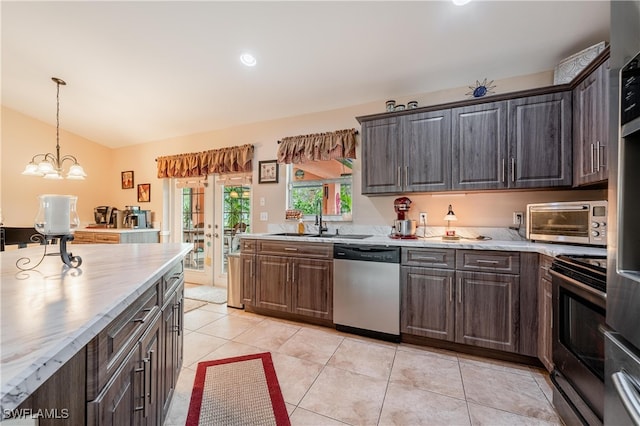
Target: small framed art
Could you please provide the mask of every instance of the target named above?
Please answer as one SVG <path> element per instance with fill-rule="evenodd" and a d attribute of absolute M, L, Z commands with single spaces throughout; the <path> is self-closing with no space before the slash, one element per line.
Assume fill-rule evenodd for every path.
<path fill-rule="evenodd" d="M 121 179 L 122 189 L 133 189 L 134 187 L 134 172 L 132 171 L 125 171 L 121 172 Z"/>
<path fill-rule="evenodd" d="M 138 184 L 137 186 L 138 198 L 138 202 L 150 202 L 150 185 L 151 184 L 148 183 L 144 184 Z"/>
<path fill-rule="evenodd" d="M 266 161 L 259 161 L 259 183 L 278 183 L 279 172 L 277 160 L 270 160 Z"/>

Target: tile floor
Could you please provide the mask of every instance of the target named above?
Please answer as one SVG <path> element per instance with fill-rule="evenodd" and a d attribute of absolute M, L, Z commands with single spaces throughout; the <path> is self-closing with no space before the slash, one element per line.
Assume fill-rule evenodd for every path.
<path fill-rule="evenodd" d="M 179 381 L 165 425 L 184 425 L 197 363 L 202 361 L 267 351 L 271 353 L 292 425 L 541 425 L 562 424 L 551 403 L 551 385 L 543 370 L 535 368 L 445 351 L 402 344 L 393 344 L 342 333 L 331 329 L 270 318 L 215 304 L 208 304 L 185 314 L 184 362 Z"/>

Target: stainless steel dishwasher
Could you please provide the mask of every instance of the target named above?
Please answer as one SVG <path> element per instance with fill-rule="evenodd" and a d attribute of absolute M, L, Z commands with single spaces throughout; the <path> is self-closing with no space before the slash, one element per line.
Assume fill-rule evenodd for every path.
<path fill-rule="evenodd" d="M 339 330 L 396 342 L 400 340 L 400 287 L 399 283 L 400 269 L 400 247 L 373 245 L 334 244 L 334 323 Z"/>

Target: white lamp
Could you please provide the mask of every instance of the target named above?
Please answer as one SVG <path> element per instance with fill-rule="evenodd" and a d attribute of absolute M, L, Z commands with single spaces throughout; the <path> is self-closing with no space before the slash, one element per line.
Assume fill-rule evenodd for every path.
<path fill-rule="evenodd" d="M 444 218 L 447 222 L 447 228 L 444 236 L 443 237 L 444 240 L 456 240 L 460 239 L 460 237 L 455 235 L 455 230 L 450 229 L 450 222 L 452 221 L 456 221 L 458 220 L 455 214 L 452 209 L 451 203 L 448 207 L 448 211 Z"/>

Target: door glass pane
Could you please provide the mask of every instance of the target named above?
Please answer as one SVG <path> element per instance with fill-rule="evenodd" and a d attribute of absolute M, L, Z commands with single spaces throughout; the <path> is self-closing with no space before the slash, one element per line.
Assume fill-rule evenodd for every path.
<path fill-rule="evenodd" d="M 182 242 L 193 243 L 193 249 L 187 256 L 185 260 L 185 268 L 197 270 L 204 270 L 204 258 L 205 254 L 204 239 L 204 186 L 199 187 L 182 189 Z"/>
<path fill-rule="evenodd" d="M 240 251 L 238 233 L 249 232 L 250 221 L 251 189 L 250 185 L 223 186 L 223 210 L 222 214 L 223 222 L 223 236 L 222 240 L 223 266 L 223 274 L 227 271 L 227 254 Z"/>

